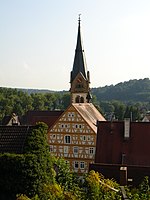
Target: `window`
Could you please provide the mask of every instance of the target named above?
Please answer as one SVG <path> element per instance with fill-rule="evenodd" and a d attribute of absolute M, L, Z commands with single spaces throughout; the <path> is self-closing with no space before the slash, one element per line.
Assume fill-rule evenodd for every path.
<path fill-rule="evenodd" d="M 85 168 L 85 164 L 84 161 L 81 161 L 80 164 L 80 169 L 84 169 Z"/>
<path fill-rule="evenodd" d="M 68 153 L 68 146 L 64 146 L 64 153 Z"/>
<path fill-rule="evenodd" d="M 53 152 L 53 145 L 50 145 L 49 150 L 51 152 Z"/>
<path fill-rule="evenodd" d="M 68 164 L 69 166 L 69 161 L 68 160 L 65 161 L 67 166 Z"/>
<path fill-rule="evenodd" d="M 86 141 L 86 136 L 84 134 L 83 138 L 83 141 Z"/>
<path fill-rule="evenodd" d="M 65 142 L 66 144 L 70 144 L 71 142 L 71 137 L 68 135 L 66 135 L 65 138 Z"/>
<path fill-rule="evenodd" d="M 76 103 L 80 103 L 80 96 L 77 96 L 75 100 Z"/>
<path fill-rule="evenodd" d="M 90 141 L 90 136 L 89 137 L 88 135 L 87 140 Z"/>
<path fill-rule="evenodd" d="M 78 147 L 74 147 L 73 150 L 74 154 L 78 154 Z"/>
<path fill-rule="evenodd" d="M 54 134 L 52 136 L 54 140 L 56 137 L 56 135 Z"/>
<path fill-rule="evenodd" d="M 84 103 L 84 97 L 81 97 L 81 101 L 80 99 L 81 103 Z"/>
<path fill-rule="evenodd" d="M 82 128 L 82 124 L 75 124 L 75 128 L 80 128 L 81 129 Z"/>
<path fill-rule="evenodd" d="M 89 150 L 89 152 L 90 154 L 94 154 L 94 147 L 90 147 Z"/>
<path fill-rule="evenodd" d="M 74 113 L 70 113 L 69 111 L 68 116 L 69 117 L 74 117 Z"/>
<path fill-rule="evenodd" d="M 78 161 L 75 161 L 74 164 L 74 168 L 77 169 L 78 169 L 79 166 Z"/>
<path fill-rule="evenodd" d="M 79 128 L 82 128 L 82 126 L 83 125 L 79 124 Z"/>

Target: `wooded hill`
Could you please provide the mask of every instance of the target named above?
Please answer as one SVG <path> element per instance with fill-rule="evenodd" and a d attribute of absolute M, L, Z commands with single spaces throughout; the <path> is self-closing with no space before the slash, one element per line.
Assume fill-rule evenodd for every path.
<path fill-rule="evenodd" d="M 150 100 L 150 79 L 148 78 L 144 78 L 146 79 L 141 79 L 137 80 L 137 79 L 127 81 L 118 83 L 119 84 L 107 86 L 95 88 L 91 88 L 91 93 L 96 96 L 97 100 L 100 101 L 108 101 L 117 100 L 125 102 L 149 102 Z M 57 91 L 47 90 L 29 89 L 18 89 L 29 94 L 34 93 L 67 93 L 67 91 Z"/>
<path fill-rule="evenodd" d="M 90 89 L 93 96 L 92 102 L 108 120 L 112 118 L 112 115 L 116 117 L 114 118 L 120 120 L 129 117 L 132 112 L 132 118 L 135 122 L 135 120 L 141 120 L 144 115 L 150 110 L 150 80 L 147 78 L 143 79 L 137 80 L 131 80 L 127 82 L 121 83 L 116 84 L 118 85 L 114 85 Z M 70 102 L 70 93 L 66 91 L 61 91 L 59 92 L 47 90 L 24 89 L 20 89 L 4 88 L 0 87 L 0 125 L 3 117 L 7 115 L 11 115 L 13 112 L 20 116 L 24 115 L 28 110 L 65 110 L 69 106 Z"/>
<path fill-rule="evenodd" d="M 130 102 L 128 101 L 135 102 L 150 102 L 150 82 L 149 78 L 144 78 L 146 79 L 142 79 L 136 80 L 137 79 L 126 81 L 127 82 L 122 82 L 115 85 L 106 86 L 104 87 L 92 88 L 92 94 L 96 96 L 99 101 L 108 101 L 117 100 L 125 102 Z"/>

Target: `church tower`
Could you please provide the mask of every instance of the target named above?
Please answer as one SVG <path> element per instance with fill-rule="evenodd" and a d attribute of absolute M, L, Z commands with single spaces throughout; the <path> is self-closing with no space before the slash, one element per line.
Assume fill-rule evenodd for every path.
<path fill-rule="evenodd" d="M 71 76 L 70 80 L 71 86 L 70 90 L 71 94 L 71 103 L 89 103 L 91 99 L 90 90 L 89 83 L 90 85 L 90 76 L 89 71 L 87 71 L 86 61 L 85 58 L 84 51 L 82 43 L 81 32 L 80 21 L 80 16 L 79 14 L 78 27 L 77 43 L 76 47 L 74 60 L 73 67 L 73 68 L 71 72 Z"/>
<path fill-rule="evenodd" d="M 84 52 L 82 44 L 80 26 L 80 18 L 79 16 L 78 28 L 77 43 L 75 53 L 74 61 L 70 79 L 71 86 L 70 90 L 71 94 L 71 102 L 68 107 L 54 123 L 50 128 L 48 132 L 48 140 L 49 142 L 51 155 L 64 158 L 70 165 L 70 170 L 77 173 L 80 175 L 87 173 L 89 169 L 89 164 L 94 162 L 95 156 L 96 145 L 97 129 L 97 121 L 105 121 L 105 118 L 101 114 L 94 106 L 90 101 L 91 97 L 89 84 L 90 84 L 89 72 L 87 70 Z"/>

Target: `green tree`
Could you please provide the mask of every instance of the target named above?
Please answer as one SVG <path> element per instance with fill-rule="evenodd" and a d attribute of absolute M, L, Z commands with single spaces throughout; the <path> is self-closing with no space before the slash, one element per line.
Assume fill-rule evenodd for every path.
<path fill-rule="evenodd" d="M 52 164 L 50 155 L 49 151 L 49 147 L 47 141 L 47 131 L 48 127 L 46 124 L 42 123 L 38 123 L 35 128 L 36 129 L 33 129 L 32 133 L 26 140 L 24 151 L 24 153 L 28 155 L 28 154 L 33 156 L 32 160 L 31 161 L 29 156 L 29 160 L 25 163 L 27 163 L 28 170 L 26 170 L 26 176 L 28 176 L 28 180 L 29 182 L 27 183 L 28 187 L 28 191 L 30 191 L 30 195 L 35 195 L 36 193 L 39 195 L 41 195 L 42 189 L 44 184 L 52 183 L 54 180 L 54 176 L 52 168 Z M 34 169 L 34 174 L 33 172 Z"/>
<path fill-rule="evenodd" d="M 114 112 L 115 118 L 119 120 L 123 120 L 124 118 L 125 107 L 124 103 L 123 103 L 119 101 L 113 101 L 113 103 L 112 103 L 114 107 Z"/>
<path fill-rule="evenodd" d="M 36 94 L 31 94 L 31 96 L 33 100 L 33 104 L 32 105 L 34 110 L 45 110 L 45 109 L 44 105 L 45 97 L 44 95 L 39 93 L 34 93 Z"/>
<path fill-rule="evenodd" d="M 114 181 L 108 179 L 104 179 L 104 177 L 100 174 L 99 173 L 92 170 L 93 171 L 90 171 L 85 179 L 85 187 L 87 188 L 86 191 L 86 199 L 89 200 L 96 200 L 98 199 L 105 200 L 111 199 L 118 200 L 116 199 L 121 200 L 121 197 L 119 193 L 119 185 Z"/>

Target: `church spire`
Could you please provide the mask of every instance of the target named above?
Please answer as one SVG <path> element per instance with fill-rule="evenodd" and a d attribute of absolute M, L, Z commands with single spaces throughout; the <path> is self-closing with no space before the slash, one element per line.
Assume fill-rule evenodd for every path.
<path fill-rule="evenodd" d="M 89 92 L 90 91 L 89 84 L 90 82 L 89 77 L 89 73 L 87 70 L 85 58 L 84 51 L 82 43 L 81 32 L 81 27 L 80 23 L 81 23 L 80 15 L 79 14 L 78 25 L 78 31 L 76 48 L 75 53 L 74 61 L 73 65 L 73 69 L 71 72 L 71 76 L 70 80 L 71 86 L 70 93 L 71 91 L 71 102 L 74 103 L 85 103 L 90 102 L 91 96 Z"/>
<path fill-rule="evenodd" d="M 82 73 L 82 74 L 86 80 L 88 78 L 87 75 L 87 69 L 86 62 L 85 58 L 84 51 L 82 43 L 81 32 L 81 28 L 80 21 L 81 23 L 80 15 L 82 14 L 79 14 L 78 25 L 78 30 L 77 41 L 75 53 L 73 68 L 71 76 L 71 83 L 77 75 L 78 73 Z"/>

